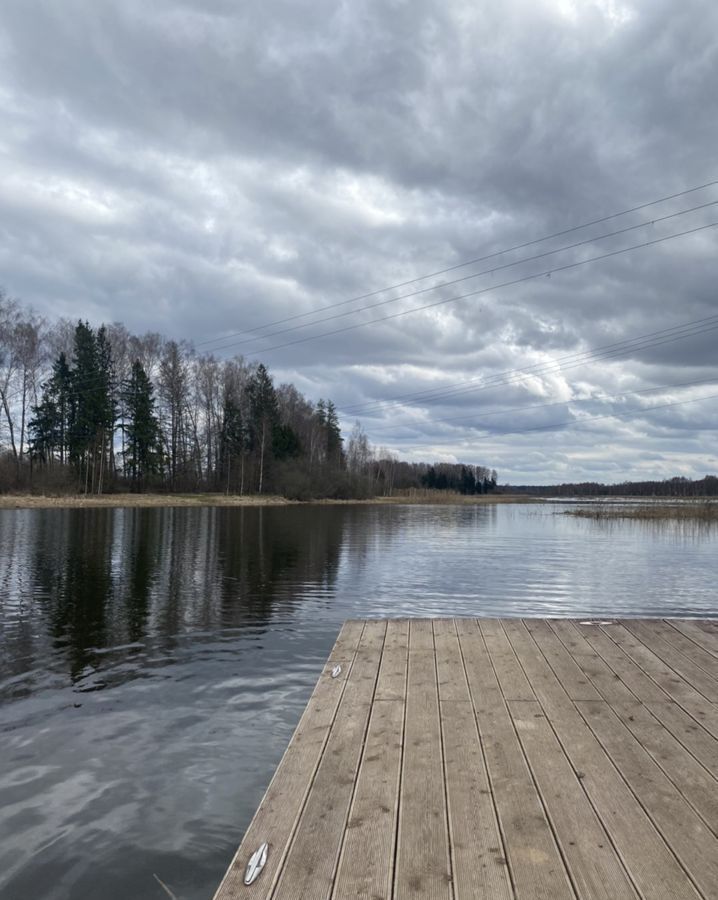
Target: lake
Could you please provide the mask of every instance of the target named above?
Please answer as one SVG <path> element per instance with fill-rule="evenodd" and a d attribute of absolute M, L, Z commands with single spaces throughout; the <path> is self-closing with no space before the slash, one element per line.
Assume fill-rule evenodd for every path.
<path fill-rule="evenodd" d="M 161 900 L 167 896 L 155 875 L 182 900 L 210 900 L 286 746 L 341 625 L 347 617 L 457 615 L 528 616 L 715 616 L 718 528 L 682 522 L 593 521 L 562 515 L 565 505 L 492 506 L 304 506 L 271 508 L 0 510 L 0 897 L 15 900 Z"/>

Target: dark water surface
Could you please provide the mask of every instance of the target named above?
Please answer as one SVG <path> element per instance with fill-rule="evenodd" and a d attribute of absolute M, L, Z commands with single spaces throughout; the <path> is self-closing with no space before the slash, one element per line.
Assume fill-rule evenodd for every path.
<path fill-rule="evenodd" d="M 717 614 L 718 529 L 676 523 L 596 522 L 560 515 L 550 506 L 417 507 L 413 506 L 319 506 L 252 509 L 0 510 L 0 897 L 21 900 L 121 900 L 167 897 L 153 875 L 158 875 L 181 900 L 210 899 L 284 750 L 343 620 L 348 617 L 419 615 L 687 615 Z"/>

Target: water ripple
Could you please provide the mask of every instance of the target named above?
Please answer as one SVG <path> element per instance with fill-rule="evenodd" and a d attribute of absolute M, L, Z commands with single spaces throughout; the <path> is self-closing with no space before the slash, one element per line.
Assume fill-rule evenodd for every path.
<path fill-rule="evenodd" d="M 344 618 L 361 616 L 454 615 L 530 616 L 703 615 L 716 612 L 715 583 L 716 531 L 642 527 L 630 521 L 608 529 L 533 507 L 348 507 L 259 510 L 142 510 L 0 511 L 0 571 L 14 573 L 0 601 L 0 828 L 5 836 L 0 851 L 0 897 L 81 900 L 158 897 L 155 872 L 184 900 L 210 897 L 284 750 Z"/>

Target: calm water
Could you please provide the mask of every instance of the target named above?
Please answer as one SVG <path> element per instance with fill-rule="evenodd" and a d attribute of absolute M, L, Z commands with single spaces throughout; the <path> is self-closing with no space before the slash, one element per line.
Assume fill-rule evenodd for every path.
<path fill-rule="evenodd" d="M 560 515 L 551 507 L 380 507 L 358 506 L 225 510 L 0 510 L 0 897 L 15 900 L 165 898 L 155 873 L 183 900 L 211 897 L 287 743 L 340 626 L 346 617 L 418 615 L 715 615 L 718 529 L 624 521 L 607 525 Z"/>

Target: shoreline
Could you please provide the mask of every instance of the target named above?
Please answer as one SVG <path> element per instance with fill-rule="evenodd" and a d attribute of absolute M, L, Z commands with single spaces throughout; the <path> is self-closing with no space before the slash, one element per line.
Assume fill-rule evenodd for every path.
<path fill-rule="evenodd" d="M 118 494 L 53 496 L 22 494 L 0 494 L 0 509 L 101 508 L 167 508 L 242 507 L 330 505 L 484 505 L 540 503 L 542 499 L 525 495 L 507 494 L 460 495 L 451 493 L 444 496 L 418 494 L 360 499 L 339 499 L 293 500 L 277 495 L 231 495 L 206 493 L 198 494 L 143 494 L 119 493 Z"/>

